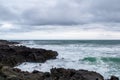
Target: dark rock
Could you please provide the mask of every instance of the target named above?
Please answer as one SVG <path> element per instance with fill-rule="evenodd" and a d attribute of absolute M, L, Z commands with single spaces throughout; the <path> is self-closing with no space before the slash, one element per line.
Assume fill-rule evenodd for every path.
<path fill-rule="evenodd" d="M 119 78 L 115 76 L 111 76 L 110 80 L 119 80 Z"/>
<path fill-rule="evenodd" d="M 51 59 L 55 59 L 58 54 L 56 51 L 42 49 L 28 48 L 30 47 L 21 46 L 9 45 L 11 42 L 11 44 L 15 42 L 13 42 L 1 41 L 0 43 L 1 43 L 0 46 L 0 63 L 1 63 L 8 66 L 13 66 L 11 67 L 18 65 L 16 64 L 21 64 L 23 62 L 45 62 L 47 60 Z M 1 45 L 2 44 L 4 43 L 6 45 Z"/>
<path fill-rule="evenodd" d="M 21 80 L 21 79 L 14 75 L 10 76 L 6 79 L 9 80 Z"/>
<path fill-rule="evenodd" d="M 92 71 L 84 70 L 65 69 L 61 68 L 55 68 L 51 69 L 51 71 L 50 73 L 48 72 L 43 73 L 43 72 L 36 71 L 36 70 L 31 73 L 23 71 L 20 71 L 22 70 L 15 68 L 11 68 L 17 65 L 18 64 L 25 62 L 45 62 L 47 60 L 51 59 L 55 59 L 58 54 L 56 51 L 41 49 L 31 48 L 23 46 L 17 46 L 13 44 L 18 44 L 15 42 L 11 42 L 3 40 L 0 40 L 0 80 L 104 80 L 103 76 L 98 73 Z M 110 80 L 119 80 L 119 78 L 114 76 L 113 77 L 112 75 Z"/>
<path fill-rule="evenodd" d="M 0 80 L 5 80 L 5 78 L 0 76 Z"/>
<path fill-rule="evenodd" d="M 21 70 L 17 68 L 13 68 L 12 70 L 16 72 L 21 72 Z"/>
<path fill-rule="evenodd" d="M 51 72 L 52 80 L 104 80 L 103 76 L 98 73 L 90 71 L 84 70 L 77 70 L 69 69 L 57 68 L 59 69 L 54 68 L 50 70 L 52 71 Z"/>
<path fill-rule="evenodd" d="M 44 75 L 46 77 L 50 77 L 52 75 L 48 72 L 45 72 Z"/>
<path fill-rule="evenodd" d="M 0 45 L 8 45 L 19 44 L 18 42 L 14 42 L 5 40 L 0 40 Z"/>
<path fill-rule="evenodd" d="M 39 72 L 35 74 L 27 72 L 21 71 L 18 70 L 20 69 L 15 69 L 7 66 L 3 66 L 0 70 L 0 80 L 3 80 L 1 79 L 6 80 L 44 80 L 44 73 L 40 72 Z"/>
<path fill-rule="evenodd" d="M 7 66 L 2 66 L 2 68 L 0 70 L 0 80 L 104 80 L 104 78 L 98 73 L 92 71 L 82 70 L 67 69 L 59 68 L 55 68 L 51 69 L 51 73 L 47 72 L 43 73 L 44 72 L 34 71 L 31 73 L 22 71 L 16 68 L 12 68 Z M 119 80 L 117 77 L 113 76 L 112 76 L 110 80 Z"/>
<path fill-rule="evenodd" d="M 35 74 L 40 72 L 36 70 L 35 70 L 31 73 Z"/>
<path fill-rule="evenodd" d="M 98 73 L 85 70 L 81 70 L 65 69 L 61 68 L 55 69 L 57 68 L 51 69 L 51 73 L 47 72 L 43 73 L 44 72 L 34 71 L 31 73 L 27 72 L 19 71 L 16 69 L 11 68 L 7 66 L 3 66 L 3 67 L 0 71 L 0 72 L 2 75 L 3 80 L 5 78 L 7 80 L 103 80 L 103 77 L 99 74 Z"/>

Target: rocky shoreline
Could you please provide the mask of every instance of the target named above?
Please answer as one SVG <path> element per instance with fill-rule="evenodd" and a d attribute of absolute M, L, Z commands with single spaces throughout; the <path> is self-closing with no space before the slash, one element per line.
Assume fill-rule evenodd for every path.
<path fill-rule="evenodd" d="M 13 67 L 17 65 L 22 63 L 23 62 L 41 62 L 41 63 L 46 61 L 47 60 L 51 59 L 55 59 L 58 54 L 56 51 L 42 49 L 38 49 L 26 47 L 21 45 L 22 46 L 18 46 L 14 45 L 17 43 L 13 42 L 9 42 L 5 41 L 2 40 L 0 43 L 0 63 L 4 64 L 5 65 Z"/>
<path fill-rule="evenodd" d="M 92 71 L 82 70 L 67 69 L 59 68 L 54 68 L 49 71 L 51 72 L 46 72 L 34 71 L 31 73 L 23 71 L 19 70 L 21 69 L 13 68 L 13 67 L 20 64 L 24 62 L 38 62 L 42 63 L 46 61 L 46 60 L 53 59 L 57 59 L 55 58 L 59 55 L 58 54 L 56 51 L 41 49 L 31 48 L 24 46 L 20 45 L 22 46 L 16 46 L 16 44 L 20 44 L 16 42 L 12 42 L 4 40 L 0 40 L 0 80 L 105 80 L 103 76 L 100 74 Z M 114 76 L 111 76 L 111 78 L 106 80 L 119 80 L 119 78 Z"/>

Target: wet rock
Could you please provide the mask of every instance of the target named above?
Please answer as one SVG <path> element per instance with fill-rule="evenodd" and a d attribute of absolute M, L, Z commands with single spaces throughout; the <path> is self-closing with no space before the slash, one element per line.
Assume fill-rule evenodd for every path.
<path fill-rule="evenodd" d="M 35 74 L 40 72 L 36 70 L 35 70 L 31 73 Z"/>
<path fill-rule="evenodd" d="M 44 73 L 40 72 L 32 74 L 34 73 L 31 73 L 18 70 L 20 69 L 15 69 L 7 66 L 3 66 L 0 70 L 0 80 L 3 80 L 1 79 L 6 80 L 44 80 Z"/>
<path fill-rule="evenodd" d="M 80 70 L 66 69 L 60 68 L 56 69 L 56 68 L 51 69 L 51 73 L 47 72 L 43 73 L 44 72 L 34 71 L 32 73 L 20 71 L 18 68 L 18 70 L 7 66 L 3 66 L 1 70 L 0 71 L 2 78 L 8 80 L 104 80 L 102 76 L 99 74 L 98 73 L 85 70 Z"/>
<path fill-rule="evenodd" d="M 51 75 L 49 72 L 46 72 L 45 71 L 44 76 L 49 78 Z"/>
<path fill-rule="evenodd" d="M 5 78 L 0 76 L 0 80 L 5 80 Z"/>
<path fill-rule="evenodd" d="M 7 44 L 11 45 L 16 44 L 20 44 L 18 42 L 14 42 L 5 40 L 0 40 L 0 45 L 9 45 Z"/>
<path fill-rule="evenodd" d="M 18 76 L 12 75 L 8 77 L 7 80 L 21 80 L 18 78 L 16 77 Z"/>
<path fill-rule="evenodd" d="M 12 66 L 12 67 L 22 63 L 23 62 L 45 62 L 47 60 L 51 59 L 55 59 L 58 54 L 56 51 L 41 49 L 31 48 L 24 46 L 18 46 L 12 45 L 12 46 L 8 44 L 13 44 L 14 42 L 1 41 L 0 43 L 1 43 L 0 46 L 0 63 L 1 63 L 8 66 Z M 2 44 L 4 43 L 6 45 L 1 45 Z"/>
<path fill-rule="evenodd" d="M 36 70 L 31 73 L 23 71 L 20 70 L 20 69 L 8 67 L 9 66 L 2 66 L 0 70 L 0 80 L 104 80 L 103 76 L 98 73 L 92 71 L 82 70 L 67 69 L 59 68 L 55 68 L 51 69 L 51 70 L 50 74 L 49 72 L 43 72 L 45 73 L 38 71 L 36 71 Z M 113 76 L 112 76 L 110 80 L 119 80 L 117 77 Z"/>
<path fill-rule="evenodd" d="M 119 78 L 115 76 L 111 76 L 110 80 L 119 80 Z"/>
<path fill-rule="evenodd" d="M 54 68 L 50 70 L 52 71 L 51 72 L 52 80 L 104 80 L 103 76 L 98 73 L 90 71 L 84 70 L 77 70 L 69 69 L 57 68 L 59 69 Z"/>
<path fill-rule="evenodd" d="M 55 68 L 51 69 L 51 70 L 50 74 L 49 72 L 42 73 L 44 72 L 37 71 L 35 70 L 31 73 L 30 73 L 26 71 L 26 72 L 16 68 L 11 68 L 21 63 L 26 62 L 45 62 L 47 60 L 51 59 L 55 59 L 58 54 L 56 51 L 41 49 L 31 48 L 24 46 L 17 46 L 13 44 L 18 44 L 14 42 L 9 42 L 4 40 L 0 40 L 0 80 L 104 80 L 103 76 L 98 73 L 92 71 L 84 70 L 65 69 L 63 68 Z M 111 79 L 108 80 L 119 80 L 119 78 L 114 76 L 111 76 Z"/>

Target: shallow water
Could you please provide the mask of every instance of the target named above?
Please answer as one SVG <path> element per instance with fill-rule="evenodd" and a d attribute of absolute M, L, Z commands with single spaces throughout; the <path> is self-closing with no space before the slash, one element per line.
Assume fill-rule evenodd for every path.
<path fill-rule="evenodd" d="M 45 72 L 51 71 L 49 70 L 54 67 L 60 68 L 61 67 L 65 68 L 80 69 L 86 69 L 92 71 L 96 71 L 103 75 L 106 78 L 110 77 L 112 75 L 118 76 L 120 79 L 120 41 L 118 40 L 114 41 L 116 40 L 104 41 L 106 40 L 75 40 L 77 41 L 71 40 L 55 40 L 51 41 L 47 40 L 39 40 L 35 41 L 33 40 L 29 41 L 25 40 L 27 41 L 17 41 L 26 46 L 37 48 L 41 48 L 53 50 L 57 51 L 60 54 L 57 57 L 57 59 L 51 60 L 49 60 L 44 63 L 32 63 L 26 62 L 16 67 L 22 69 L 24 71 L 30 71 L 37 70 Z"/>

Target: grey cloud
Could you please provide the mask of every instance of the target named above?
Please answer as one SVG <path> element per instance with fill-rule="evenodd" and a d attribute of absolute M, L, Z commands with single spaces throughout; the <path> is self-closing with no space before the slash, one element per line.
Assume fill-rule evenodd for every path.
<path fill-rule="evenodd" d="M 120 14 L 119 16 L 120 12 L 120 4 L 119 6 L 120 0 L 104 0 L 96 1 L 98 0 L 94 1 L 92 5 L 91 4 L 91 9 L 90 10 L 91 14 L 95 14 L 94 15 L 93 21 L 98 22 L 120 22 Z"/>
<path fill-rule="evenodd" d="M 0 12 L 1 16 L 0 16 L 2 20 L 11 20 L 15 18 L 19 20 L 18 23 L 25 24 L 31 24 L 46 25 L 50 25 L 54 24 L 63 25 L 80 24 L 84 23 L 99 22 L 120 22 L 120 15 L 119 17 L 120 11 L 120 7 L 119 5 L 120 1 L 118 0 L 88 0 L 70 0 L 72 1 L 66 0 L 60 0 L 62 1 L 56 0 L 44 1 L 40 0 L 32 1 L 33 0 L 28 1 L 28 0 L 23 2 L 23 0 L 19 1 L 18 1 L 20 4 L 17 3 L 16 6 L 15 3 L 17 1 L 14 0 L 11 0 L 11 6 L 12 4 L 15 7 L 7 6 L 7 8 L 1 7 Z M 22 13 L 20 14 L 18 14 L 12 13 L 11 7 L 12 8 L 20 9 L 18 13 Z M 36 3 L 33 3 L 34 6 L 32 6 L 32 2 L 38 2 L 38 3 L 39 4 L 35 5 Z M 9 4 L 9 1 L 5 3 L 8 4 Z M 45 3 L 44 4 L 44 5 L 41 4 Z M 17 7 L 17 4 L 19 5 Z M 12 2 L 13 1 L 13 4 Z M 54 4 L 51 4 L 52 3 Z"/>
<path fill-rule="evenodd" d="M 14 23 L 20 26 L 15 26 L 19 28 L 17 29 L 12 30 L 18 32 L 22 31 L 25 32 L 23 31 L 40 30 L 46 30 L 46 28 L 41 28 L 37 25 L 43 26 L 41 25 L 80 25 L 96 23 L 100 24 L 104 24 L 104 29 L 114 30 L 119 31 L 119 29 L 120 29 L 118 25 L 117 26 L 115 25 L 111 26 L 112 24 L 120 22 L 120 4 L 119 6 L 120 0 L 25 0 L 18 0 L 16 3 L 16 0 L 1 0 L 0 3 L 1 4 L 0 9 L 0 20 L 1 22 L 5 21 Z M 105 22 L 106 23 L 111 24 L 109 25 L 105 25 Z M 88 26 L 84 26 L 82 27 L 88 28 Z M 92 27 L 89 27 L 91 28 L 95 28 L 92 26 Z M 102 25 L 101 28 L 103 28 Z M 83 26 L 78 26 L 81 27 Z"/>
<path fill-rule="evenodd" d="M 12 13 L 11 10 L 8 10 L 10 9 L 1 5 L 0 6 L 0 21 L 11 21 L 16 20 L 16 14 Z"/>
<path fill-rule="evenodd" d="M 81 0 L 82 1 L 78 0 L 74 0 L 68 1 L 70 0 L 63 0 L 65 1 L 61 0 L 62 1 L 55 0 L 57 1 L 55 5 L 53 6 L 43 7 L 39 6 L 39 5 L 25 11 L 24 11 L 22 15 L 23 23 L 30 24 L 47 25 L 51 25 L 56 24 L 61 25 L 65 25 L 82 24 L 86 23 L 103 22 L 120 22 L 120 15 L 119 17 L 120 11 L 120 7 L 119 5 L 120 1 L 118 0 L 105 0 L 107 1 L 102 0 L 98 1 L 99 0 L 92 0 L 88 1 L 84 0 L 85 1 Z"/>

